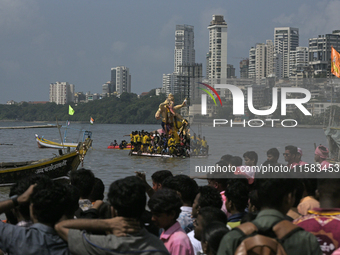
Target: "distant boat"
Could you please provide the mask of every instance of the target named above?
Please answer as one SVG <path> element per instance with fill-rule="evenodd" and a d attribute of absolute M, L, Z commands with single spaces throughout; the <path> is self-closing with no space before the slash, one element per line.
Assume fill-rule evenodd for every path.
<path fill-rule="evenodd" d="M 73 143 L 66 142 L 67 132 L 68 129 L 74 129 L 69 127 L 68 126 L 68 122 L 67 122 L 65 127 L 66 127 L 64 134 L 64 138 L 62 142 L 55 142 L 48 140 L 43 137 L 41 137 L 37 134 L 35 134 L 36 141 L 38 145 L 39 148 L 50 148 L 57 149 L 72 148 L 76 148 L 78 144 L 78 142 L 71 142 Z M 84 142 L 86 139 L 91 138 L 92 138 L 92 132 L 87 130 L 77 130 L 83 132 L 83 136 L 82 141 Z"/>
<path fill-rule="evenodd" d="M 59 152 L 60 155 L 51 158 L 36 160 L 20 162 L 0 162 L 0 186 L 6 186 L 11 185 L 21 178 L 36 174 L 43 174 L 48 175 L 51 179 L 65 178 L 70 171 L 75 171 L 78 167 L 83 161 L 86 154 L 92 143 L 92 139 L 87 139 L 83 142 L 81 142 L 77 145 L 76 149 L 63 155 L 61 149 Z"/>

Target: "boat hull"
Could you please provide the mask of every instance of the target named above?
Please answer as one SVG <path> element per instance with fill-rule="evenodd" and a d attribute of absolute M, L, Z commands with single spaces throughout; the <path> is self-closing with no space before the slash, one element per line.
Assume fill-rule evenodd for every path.
<path fill-rule="evenodd" d="M 0 186 L 6 186 L 11 185 L 21 178 L 25 178 L 32 175 L 39 174 L 43 174 L 48 176 L 53 179 L 64 177 L 71 171 L 77 170 L 78 167 L 83 160 L 86 154 L 92 143 L 92 139 L 90 139 L 82 143 L 79 143 L 77 147 L 74 151 L 61 155 L 51 158 L 38 160 L 34 161 L 18 162 L 10 162 L 8 163 L 4 162 L 0 163 Z"/>
<path fill-rule="evenodd" d="M 39 148 L 51 148 L 55 149 L 72 148 L 76 148 L 78 144 L 79 143 L 64 143 L 64 144 L 53 142 L 49 140 L 42 138 L 37 135 L 36 136 L 36 141 L 38 145 Z"/>

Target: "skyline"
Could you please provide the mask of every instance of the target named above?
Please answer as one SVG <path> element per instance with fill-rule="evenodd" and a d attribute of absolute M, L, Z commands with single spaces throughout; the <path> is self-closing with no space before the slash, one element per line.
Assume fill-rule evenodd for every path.
<path fill-rule="evenodd" d="M 336 26 L 340 21 L 337 11 L 340 7 L 340 0 L 326 1 L 276 1 L 258 1 L 242 0 L 237 2 L 217 0 L 212 3 L 201 0 L 193 1 L 184 1 L 159 2 L 155 0 L 135 1 L 122 1 L 102 0 L 94 2 L 86 0 L 52 1 L 32 0 L 28 2 L 24 0 L 3 0 L 0 5 L 0 38 L 1 42 L 0 73 L 0 86 L 2 90 L 0 97 L 0 105 L 10 100 L 19 101 L 49 101 L 49 84 L 58 81 L 74 84 L 76 92 L 102 93 L 102 84 L 110 80 L 110 71 L 112 67 L 125 66 L 130 69 L 131 79 L 131 92 L 139 94 L 162 86 L 162 74 L 173 73 L 174 65 L 175 31 L 177 25 L 194 25 L 196 62 L 203 64 L 203 71 L 206 67 L 205 56 L 209 49 L 209 32 L 207 28 L 214 14 L 223 15 L 228 27 L 228 64 L 232 64 L 236 69 L 236 75 L 239 79 L 239 61 L 249 57 L 249 49 L 259 43 L 274 39 L 274 27 L 292 27 L 299 28 L 299 46 L 308 46 L 308 39 L 329 33 L 340 28 Z"/>

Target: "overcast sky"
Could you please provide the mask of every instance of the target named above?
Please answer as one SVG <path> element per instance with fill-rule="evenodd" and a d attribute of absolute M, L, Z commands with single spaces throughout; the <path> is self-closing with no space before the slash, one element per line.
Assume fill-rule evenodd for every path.
<path fill-rule="evenodd" d="M 110 80 L 110 68 L 123 65 L 129 67 L 132 78 L 131 91 L 138 94 L 162 86 L 162 74 L 173 72 L 174 58 L 175 25 L 186 24 L 194 26 L 195 38 L 196 62 L 203 63 L 205 76 L 205 56 L 208 50 L 208 26 L 214 14 L 224 15 L 228 28 L 228 63 L 236 67 L 236 76 L 239 77 L 239 61 L 248 57 L 249 49 L 257 43 L 264 43 L 268 39 L 273 40 L 274 27 L 287 26 L 299 28 L 300 38 L 300 46 L 308 46 L 308 39 L 340 29 L 340 0 L 324 1 L 304 0 L 216 0 L 212 1 L 202 0 L 75 0 L 0 0 L 0 103 L 4 105 L 8 100 L 21 101 L 49 101 L 49 83 L 66 81 L 75 85 L 75 91 L 102 93 L 102 84 Z"/>

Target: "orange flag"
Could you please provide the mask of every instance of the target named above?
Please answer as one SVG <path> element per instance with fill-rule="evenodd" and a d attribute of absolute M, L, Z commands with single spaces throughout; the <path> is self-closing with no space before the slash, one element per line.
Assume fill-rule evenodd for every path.
<path fill-rule="evenodd" d="M 332 46 L 331 49 L 331 72 L 336 76 L 339 78 L 340 78 L 340 55 Z"/>

